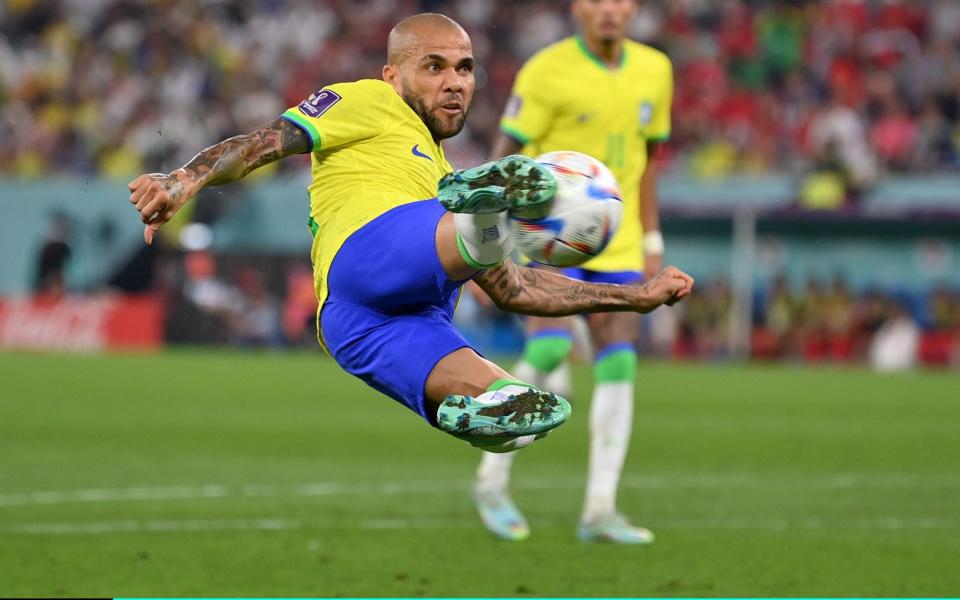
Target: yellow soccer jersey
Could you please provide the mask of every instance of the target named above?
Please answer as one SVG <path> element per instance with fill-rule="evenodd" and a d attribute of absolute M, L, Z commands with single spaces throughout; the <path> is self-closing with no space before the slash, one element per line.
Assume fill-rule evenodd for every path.
<path fill-rule="evenodd" d="M 308 187 L 310 198 L 310 225 L 314 235 L 312 255 L 317 296 L 322 308 L 327 295 L 327 274 L 335 255 L 350 235 L 375 218 L 395 207 L 436 196 L 438 179 L 452 170 L 439 143 L 435 143 L 427 127 L 389 84 L 380 80 L 362 80 L 354 82 L 334 84 L 321 89 L 299 105 L 284 112 L 282 117 L 302 129 L 311 141 L 312 180 Z"/>
<path fill-rule="evenodd" d="M 646 141 L 665 141 L 670 135 L 670 111 L 673 89 L 672 66 L 666 55 L 648 46 L 628 40 L 624 44 L 621 63 L 618 69 L 610 69 L 591 53 L 580 37 L 571 37 L 547 47 L 528 60 L 517 75 L 511 98 L 501 122 L 501 130 L 526 145 L 522 151 L 531 156 L 558 150 L 579 151 L 601 160 L 609 167 L 618 180 L 624 200 L 624 209 L 621 223 L 608 246 L 601 255 L 585 263 L 584 268 L 600 271 L 643 270 L 639 188 L 640 178 L 646 166 Z"/>

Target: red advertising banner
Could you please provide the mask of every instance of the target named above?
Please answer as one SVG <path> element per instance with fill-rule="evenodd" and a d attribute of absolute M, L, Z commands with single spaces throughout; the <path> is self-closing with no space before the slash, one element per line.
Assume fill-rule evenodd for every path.
<path fill-rule="evenodd" d="M 159 347 L 163 341 L 163 311 L 160 301 L 148 296 L 89 296 L 0 298 L 0 348 L 36 350 L 93 351 L 115 348 L 140 349 Z"/>

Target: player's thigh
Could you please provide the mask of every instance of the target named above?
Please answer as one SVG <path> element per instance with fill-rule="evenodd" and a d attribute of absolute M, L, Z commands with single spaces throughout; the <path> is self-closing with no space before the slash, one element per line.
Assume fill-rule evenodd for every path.
<path fill-rule="evenodd" d="M 438 361 L 428 376 L 425 387 L 425 395 L 428 403 L 437 406 L 449 395 L 467 395 L 476 397 L 487 391 L 491 384 L 500 379 L 512 379 L 511 375 L 502 368 L 478 355 L 472 348 L 463 347 L 448 354 Z"/>
<path fill-rule="evenodd" d="M 637 313 L 621 312 L 613 312 L 609 313 L 596 313 L 588 315 L 587 321 L 594 350 L 599 351 L 613 344 L 629 343 L 634 344 L 639 337 L 641 315 Z"/>
<path fill-rule="evenodd" d="M 440 219 L 437 225 L 435 235 L 436 254 L 448 278 L 454 281 L 465 281 L 478 273 L 477 269 L 467 264 L 461 255 L 457 241 L 457 234 L 452 213 L 446 212 Z"/>
<path fill-rule="evenodd" d="M 635 344 L 639 337 L 640 327 L 640 314 L 628 312 L 611 312 L 609 313 L 596 313 L 588 315 L 587 321 L 593 347 L 596 352 L 601 352 L 612 344 L 621 344 L 626 343 Z M 611 272 L 584 270 L 582 274 L 582 280 L 594 283 L 622 285 L 637 285 L 643 282 L 643 274 L 636 271 L 615 271 Z"/>

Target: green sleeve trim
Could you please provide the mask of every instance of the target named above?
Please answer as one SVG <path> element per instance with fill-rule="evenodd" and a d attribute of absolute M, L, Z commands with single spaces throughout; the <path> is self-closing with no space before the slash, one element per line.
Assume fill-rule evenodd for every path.
<path fill-rule="evenodd" d="M 301 128 L 309 137 L 311 144 L 310 152 L 315 148 L 322 147 L 322 136 L 312 123 L 304 117 L 294 108 L 290 108 L 280 116 L 286 119 Z"/>
<path fill-rule="evenodd" d="M 515 139 L 515 140 L 523 145 L 526 145 L 530 143 L 530 137 L 526 135 L 514 128 L 510 126 L 505 124 L 500 124 L 500 130 L 507 135 Z"/>
<path fill-rule="evenodd" d="M 658 136 L 650 136 L 646 138 L 648 142 L 654 142 L 659 143 L 664 142 L 669 140 L 671 136 L 671 132 L 667 131 L 666 133 Z"/>
<path fill-rule="evenodd" d="M 485 265 L 478 262 L 471 257 L 463 242 L 459 233 L 457 233 L 456 237 L 458 248 L 462 258 L 471 267 L 480 270 L 484 270 L 496 266 L 501 263 L 496 263 Z"/>

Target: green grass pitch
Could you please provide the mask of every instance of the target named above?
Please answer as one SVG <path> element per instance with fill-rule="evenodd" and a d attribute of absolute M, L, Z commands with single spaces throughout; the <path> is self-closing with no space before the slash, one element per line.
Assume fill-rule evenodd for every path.
<path fill-rule="evenodd" d="M 619 505 L 632 519 L 656 531 L 657 543 L 641 548 L 583 545 L 573 537 L 582 497 L 586 458 L 589 372 L 578 369 L 573 419 L 551 437 L 522 452 L 514 468 L 515 498 L 534 528 L 531 540 L 515 544 L 495 541 L 481 528 L 467 495 L 478 452 L 426 426 L 411 413 L 352 379 L 320 355 L 172 352 L 149 356 L 74 356 L 0 355 L 0 596 L 50 595 L 523 596 L 959 595 L 960 587 L 960 383 L 956 374 L 930 373 L 889 376 L 823 368 L 641 364 L 634 433 Z"/>

